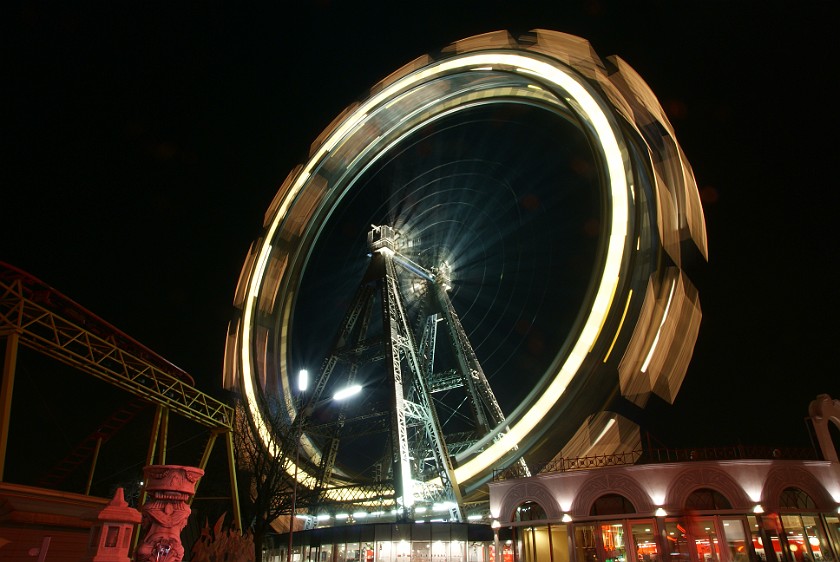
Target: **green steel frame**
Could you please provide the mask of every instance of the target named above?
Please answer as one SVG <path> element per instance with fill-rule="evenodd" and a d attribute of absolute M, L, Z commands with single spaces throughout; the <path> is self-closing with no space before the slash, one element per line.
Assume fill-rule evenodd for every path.
<path fill-rule="evenodd" d="M 201 462 L 204 470 L 217 437 L 225 435 L 234 519 L 238 529 L 242 528 L 233 449 L 233 408 L 195 388 L 192 377 L 87 311 L 83 308 L 29 275 L 0 263 L 0 335 L 7 339 L 0 399 L 0 482 L 4 473 L 8 432 L 18 346 L 20 344 L 113 385 L 154 404 L 157 408 L 147 459 L 150 465 L 156 457 L 158 463 L 164 464 L 169 411 L 203 425 L 211 431 Z"/>

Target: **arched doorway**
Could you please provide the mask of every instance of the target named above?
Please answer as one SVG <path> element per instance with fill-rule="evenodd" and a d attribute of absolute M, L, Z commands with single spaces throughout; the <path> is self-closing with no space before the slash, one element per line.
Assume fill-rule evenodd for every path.
<path fill-rule="evenodd" d="M 692 544 L 692 548 L 697 561 L 702 562 L 721 560 L 721 537 L 724 533 L 718 527 L 718 519 L 708 513 L 716 511 L 732 509 L 731 501 L 719 491 L 711 488 L 697 488 L 686 498 L 684 506 L 685 512 L 690 515 L 686 519 L 686 526 L 689 536 L 679 532 L 673 535 L 669 535 L 677 538 L 678 551 L 684 553 L 689 548 L 688 544 Z M 726 534 L 735 533 L 739 538 L 739 548 L 743 548 L 744 536 L 743 524 L 740 524 L 740 533 L 738 534 L 738 524 Z"/>
<path fill-rule="evenodd" d="M 834 556 L 819 517 L 818 505 L 808 493 L 797 487 L 788 487 L 783 490 L 779 498 L 779 512 L 782 530 L 779 537 L 779 545 L 785 558 L 794 562 L 808 562 L 822 560 L 832 560 Z"/>
<path fill-rule="evenodd" d="M 576 560 L 583 562 L 619 562 L 627 560 L 627 554 L 626 533 L 623 521 L 615 516 L 625 517 L 629 514 L 636 514 L 636 509 L 632 502 L 622 495 L 614 493 L 609 493 L 600 496 L 593 501 L 588 515 L 613 519 L 593 523 L 575 525 L 575 544 Z"/>
<path fill-rule="evenodd" d="M 512 520 L 520 524 L 515 526 L 513 538 L 517 553 L 517 560 L 528 561 L 561 562 L 569 562 L 569 550 L 568 529 L 566 525 L 552 525 L 544 508 L 538 503 L 534 501 L 525 501 L 516 507 Z M 502 551 L 503 557 L 509 555 L 505 544 Z M 503 562 L 513 562 L 506 558 Z"/>

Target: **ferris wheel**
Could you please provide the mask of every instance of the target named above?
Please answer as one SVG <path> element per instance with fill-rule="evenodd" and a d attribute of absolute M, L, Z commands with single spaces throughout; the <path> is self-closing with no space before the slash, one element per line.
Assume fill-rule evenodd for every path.
<path fill-rule="evenodd" d="M 504 31 L 470 38 L 408 64 L 374 86 L 362 100 L 346 109 L 314 143 L 308 160 L 290 172 L 267 212 L 262 235 L 253 245 L 240 278 L 225 367 L 227 384 L 242 392 L 253 420 L 273 419 L 273 429 L 294 436 L 286 471 L 317 498 L 318 505 L 381 506 L 409 518 L 432 505 L 445 507 L 449 521 L 465 520 L 467 505 L 480 499 L 493 471 L 512 467 L 524 475 L 557 455 L 581 457 L 620 450 L 633 440 L 633 422 L 625 412 L 643 410 L 652 394 L 672 403 L 682 381 L 697 335 L 701 307 L 683 267 L 684 260 L 707 256 L 705 226 L 694 176 L 660 104 L 641 78 L 620 58 L 600 59 L 584 39 L 539 29 L 516 40 Z M 328 397 L 350 386 L 362 391 L 340 403 Z M 312 374 L 305 391 L 295 383 L 301 370 Z"/>

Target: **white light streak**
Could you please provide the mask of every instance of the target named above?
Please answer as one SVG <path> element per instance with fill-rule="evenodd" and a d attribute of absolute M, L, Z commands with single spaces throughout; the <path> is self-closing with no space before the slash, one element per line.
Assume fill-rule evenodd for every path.
<path fill-rule="evenodd" d="M 646 373 L 652 358 L 655 350 L 658 344 L 662 330 L 667 318 L 674 294 L 676 283 L 676 278 L 672 282 L 668 299 L 661 321 L 651 347 L 641 368 L 642 373 Z"/>
<path fill-rule="evenodd" d="M 257 420 L 260 416 L 253 386 L 254 377 L 251 353 L 251 326 L 255 325 L 253 301 L 258 297 L 261 281 L 271 248 L 270 244 L 300 191 L 308 182 L 311 172 L 331 150 L 356 133 L 376 109 L 421 83 L 453 73 L 503 66 L 511 72 L 519 72 L 540 77 L 541 82 L 556 86 L 571 104 L 579 110 L 581 118 L 588 122 L 597 135 L 606 167 L 611 212 L 605 260 L 592 305 L 579 337 L 565 361 L 529 412 L 499 440 L 455 470 L 456 482 L 464 482 L 481 474 L 494 465 L 540 424 L 543 417 L 558 401 L 597 340 L 610 309 L 619 278 L 628 224 L 628 187 L 624 161 L 618 139 L 618 131 L 613 129 L 611 120 L 584 82 L 571 69 L 522 53 L 500 53 L 479 52 L 460 55 L 429 65 L 394 82 L 364 102 L 347 116 L 341 124 L 330 133 L 293 182 L 267 228 L 248 295 L 243 312 L 243 343 L 240 347 L 244 392 L 251 412 Z M 404 486 L 402 493 L 406 508 L 414 503 L 410 474 L 402 474 Z M 269 443 L 271 439 L 261 433 L 264 442 Z"/>
<path fill-rule="evenodd" d="M 610 418 L 598 436 L 586 450 L 586 451 L 579 456 L 583 457 L 588 456 L 591 451 L 615 424 L 616 422 L 615 418 Z"/>
<path fill-rule="evenodd" d="M 363 386 L 356 384 L 343 388 L 336 392 L 333 396 L 333 400 L 337 401 L 341 401 L 353 396 L 361 392 Z"/>

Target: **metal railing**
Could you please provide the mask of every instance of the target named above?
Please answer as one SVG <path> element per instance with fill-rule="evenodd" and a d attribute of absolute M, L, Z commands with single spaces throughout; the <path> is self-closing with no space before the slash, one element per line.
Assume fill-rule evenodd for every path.
<path fill-rule="evenodd" d="M 738 460 L 753 459 L 776 460 L 786 459 L 805 460 L 816 460 L 818 456 L 815 450 L 804 448 L 736 445 L 736 446 L 675 449 L 663 448 L 655 448 L 645 451 L 641 463 L 689 462 L 694 461 L 717 460 Z"/>

